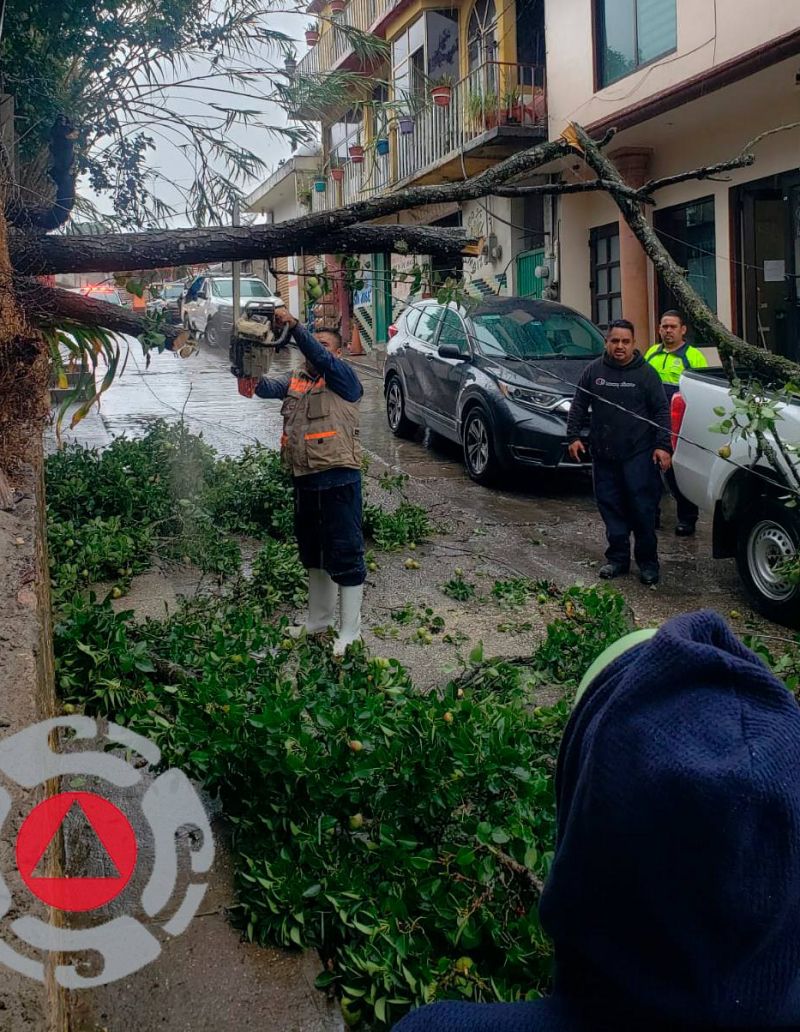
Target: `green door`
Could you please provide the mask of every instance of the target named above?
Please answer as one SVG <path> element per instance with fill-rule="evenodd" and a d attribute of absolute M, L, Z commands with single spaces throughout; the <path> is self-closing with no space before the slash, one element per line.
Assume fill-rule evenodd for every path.
<path fill-rule="evenodd" d="M 391 271 L 390 261 L 385 254 L 372 254 L 373 276 L 373 306 L 375 322 L 375 342 L 377 346 L 385 345 L 388 340 L 388 329 L 392 316 Z"/>
<path fill-rule="evenodd" d="M 516 257 L 516 290 L 517 296 L 538 299 L 543 298 L 544 281 L 540 278 L 536 277 L 535 272 L 536 267 L 544 264 L 545 251 L 541 249 L 522 253 Z"/>

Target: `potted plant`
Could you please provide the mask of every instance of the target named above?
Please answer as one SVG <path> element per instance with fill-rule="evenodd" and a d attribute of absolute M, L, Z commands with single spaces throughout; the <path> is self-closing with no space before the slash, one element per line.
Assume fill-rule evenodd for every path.
<path fill-rule="evenodd" d="M 296 53 L 292 49 L 286 56 L 284 62 L 284 66 L 286 74 L 291 77 L 295 74 L 297 67 Z"/>
<path fill-rule="evenodd" d="M 479 91 L 470 94 L 468 100 L 468 109 L 471 120 L 476 129 L 490 129 L 496 127 L 498 119 L 498 108 L 497 95 L 492 92 Z"/>
<path fill-rule="evenodd" d="M 327 181 L 324 174 L 320 173 L 315 176 L 313 186 L 316 193 L 325 193 L 327 186 Z"/>
<path fill-rule="evenodd" d="M 414 129 L 414 118 L 410 115 L 407 114 L 398 116 L 398 128 L 401 135 L 409 135 L 413 133 Z"/>
<path fill-rule="evenodd" d="M 522 92 L 520 86 L 516 85 L 506 90 L 503 95 L 502 106 L 503 115 L 508 123 L 517 124 L 521 123 L 523 119 L 522 100 Z"/>
<path fill-rule="evenodd" d="M 310 209 L 312 205 L 312 191 L 308 188 L 303 188 L 298 191 L 297 198 L 299 205 L 302 207 Z"/>
<path fill-rule="evenodd" d="M 376 139 L 375 145 L 376 153 L 381 156 L 385 156 L 389 153 L 390 145 L 388 137 L 381 136 Z"/>
<path fill-rule="evenodd" d="M 330 8 L 331 14 L 336 14 L 340 13 L 345 10 L 346 4 L 346 0 L 330 0 Z"/>
<path fill-rule="evenodd" d="M 330 173 L 331 177 L 334 182 L 339 183 L 343 181 L 345 172 L 344 168 L 338 165 L 331 167 Z"/>
<path fill-rule="evenodd" d="M 320 36 L 319 27 L 317 22 L 308 22 L 305 33 L 306 42 L 309 47 L 314 47 L 319 42 Z"/>
<path fill-rule="evenodd" d="M 364 149 L 363 145 L 357 144 L 351 144 L 348 148 L 348 153 L 353 164 L 362 164 L 364 161 Z"/>
<path fill-rule="evenodd" d="M 451 76 L 444 76 L 437 79 L 431 80 L 430 91 L 431 98 L 436 106 L 443 107 L 449 107 L 451 102 L 453 81 Z"/>

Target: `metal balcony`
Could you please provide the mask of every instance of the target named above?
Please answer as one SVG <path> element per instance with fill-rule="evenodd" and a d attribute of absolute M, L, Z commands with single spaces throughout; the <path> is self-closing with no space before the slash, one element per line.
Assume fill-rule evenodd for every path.
<path fill-rule="evenodd" d="M 322 34 L 318 43 L 308 51 L 298 64 L 298 75 L 303 76 L 319 75 L 345 66 L 348 60 L 353 54 L 352 44 L 346 32 L 337 31 L 337 25 L 346 26 L 368 34 L 383 35 L 378 30 L 381 22 L 402 0 L 351 0 L 344 11 L 335 15 L 328 21 L 321 23 Z"/>

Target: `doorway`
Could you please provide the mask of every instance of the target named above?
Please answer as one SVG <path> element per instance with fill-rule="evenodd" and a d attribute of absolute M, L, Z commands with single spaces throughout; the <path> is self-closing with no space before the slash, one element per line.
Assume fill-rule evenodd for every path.
<path fill-rule="evenodd" d="M 745 337 L 750 343 L 797 361 L 800 357 L 800 172 L 791 172 L 750 183 L 737 189 L 741 264 L 738 291 Z"/>

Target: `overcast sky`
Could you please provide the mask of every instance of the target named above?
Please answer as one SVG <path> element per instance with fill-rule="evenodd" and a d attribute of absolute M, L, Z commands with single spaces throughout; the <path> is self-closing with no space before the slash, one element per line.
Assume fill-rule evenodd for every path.
<path fill-rule="evenodd" d="M 208 74 L 210 68 L 207 63 L 195 63 L 180 79 L 191 79 L 195 88 L 171 87 L 164 90 L 167 104 L 187 115 L 203 116 L 210 101 L 247 110 L 257 110 L 262 123 L 278 126 L 287 125 L 286 113 L 279 107 L 257 96 L 257 86 L 251 91 L 245 87 L 239 97 L 200 92 L 200 77 Z M 182 191 L 188 189 L 193 179 L 193 164 L 190 157 L 180 150 L 175 133 L 170 131 L 166 116 L 162 123 L 155 122 L 146 129 L 154 138 L 156 147 L 148 162 L 161 173 L 162 179 L 158 192 L 162 200 L 182 211 L 187 207 Z M 257 127 L 237 125 L 228 131 L 227 138 L 250 149 L 267 164 L 267 171 L 242 185 L 245 194 L 250 192 L 277 167 L 279 161 L 291 155 L 291 143 L 281 135 L 267 133 Z M 304 29 L 309 16 L 284 13 L 269 16 L 269 26 L 284 33 L 297 41 L 298 59 L 305 53 Z M 102 211 L 110 211 L 109 199 L 95 195 L 85 182 L 80 193 L 92 199 Z M 275 53 L 266 53 L 263 57 L 263 65 L 282 65 L 282 58 Z M 189 225 L 192 221 L 184 215 L 173 220 L 173 225 Z M 228 83 L 204 80 L 208 86 L 230 87 Z M 269 83 L 265 80 L 260 89 L 266 93 L 269 89 Z M 261 61 L 254 59 L 253 64 L 262 65 Z"/>

